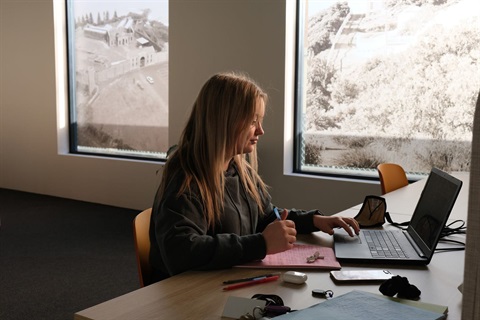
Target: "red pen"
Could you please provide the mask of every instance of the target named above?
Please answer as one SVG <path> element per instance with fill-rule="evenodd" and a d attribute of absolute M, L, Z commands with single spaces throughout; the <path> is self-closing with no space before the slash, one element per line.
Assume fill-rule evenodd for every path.
<path fill-rule="evenodd" d="M 224 287 L 223 290 L 226 291 L 244 287 L 252 285 L 259 284 L 267 282 L 274 281 L 279 279 L 279 276 L 277 275 L 275 276 L 273 276 L 260 279 L 236 284 Z"/>

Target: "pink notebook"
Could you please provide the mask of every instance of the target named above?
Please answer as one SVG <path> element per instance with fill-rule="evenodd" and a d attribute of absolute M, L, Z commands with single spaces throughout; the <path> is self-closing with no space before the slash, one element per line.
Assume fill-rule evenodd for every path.
<path fill-rule="evenodd" d="M 248 263 L 236 266 L 236 267 L 249 268 L 303 268 L 326 269 L 332 270 L 335 269 L 341 269 L 341 266 L 336 258 L 332 248 L 312 245 L 295 244 L 293 248 L 289 250 L 280 253 L 268 255 L 262 260 Z M 321 257 L 322 255 L 324 259 L 317 259 L 313 262 L 307 262 L 307 257 L 314 255 L 318 251 Z"/>

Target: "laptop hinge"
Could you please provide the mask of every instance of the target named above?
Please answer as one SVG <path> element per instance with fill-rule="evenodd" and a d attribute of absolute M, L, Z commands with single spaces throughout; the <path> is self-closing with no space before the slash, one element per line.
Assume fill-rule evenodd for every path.
<path fill-rule="evenodd" d="M 408 232 L 404 231 L 406 232 L 403 232 L 407 239 L 411 244 L 414 249 L 418 255 L 419 256 L 422 258 L 426 258 L 426 257 L 420 248 L 415 242 Z"/>

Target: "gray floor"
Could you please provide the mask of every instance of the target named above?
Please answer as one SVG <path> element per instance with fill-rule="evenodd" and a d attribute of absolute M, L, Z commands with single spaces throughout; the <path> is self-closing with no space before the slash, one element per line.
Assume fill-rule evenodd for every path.
<path fill-rule="evenodd" d="M 138 211 L 66 199 L 4 189 L 0 189 L 0 320 L 25 319 L 73 319 L 74 313 L 139 288 L 132 231 L 132 220 Z"/>

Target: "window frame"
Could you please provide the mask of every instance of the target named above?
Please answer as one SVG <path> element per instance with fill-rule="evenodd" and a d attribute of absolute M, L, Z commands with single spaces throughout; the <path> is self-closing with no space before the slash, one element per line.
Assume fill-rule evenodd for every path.
<path fill-rule="evenodd" d="M 305 24 L 308 19 L 305 12 L 308 0 L 296 0 L 295 46 L 295 69 L 294 74 L 295 82 L 294 86 L 293 127 L 294 138 L 293 141 L 293 173 L 326 178 L 327 179 L 344 179 L 358 181 L 379 181 L 377 168 L 358 168 L 345 170 L 332 167 L 324 166 L 316 167 L 312 165 L 312 170 L 308 170 L 302 161 L 305 154 L 304 146 L 303 125 L 305 119 L 303 110 L 306 108 L 306 93 L 302 93 L 306 86 L 304 74 L 305 73 L 304 50 L 303 51 L 306 36 L 305 31 Z M 426 177 L 429 172 L 411 172 L 407 171 L 406 173 L 410 183 Z M 452 142 L 449 140 L 440 140 L 443 142 Z M 462 142 L 469 143 L 465 140 Z"/>
<path fill-rule="evenodd" d="M 79 150 L 78 139 L 77 107 L 76 94 L 76 78 L 75 65 L 76 67 L 75 30 L 76 19 L 74 16 L 74 0 L 65 0 L 64 4 L 65 16 L 66 62 L 66 90 L 68 134 L 68 153 L 75 155 L 102 157 L 124 160 L 129 160 L 148 161 L 162 163 L 166 163 L 168 149 L 164 152 L 154 152 L 131 150 L 122 150 L 117 148 L 113 149 L 81 146 Z M 154 156 L 147 156 L 148 152 L 154 154 Z M 100 150 L 98 152 L 92 151 L 96 149 Z M 168 132 L 168 124 L 166 128 Z"/>

